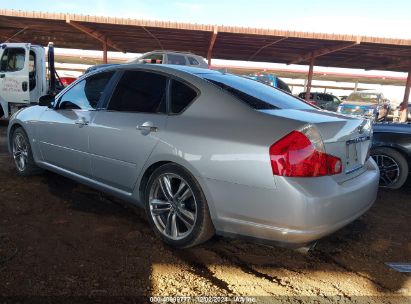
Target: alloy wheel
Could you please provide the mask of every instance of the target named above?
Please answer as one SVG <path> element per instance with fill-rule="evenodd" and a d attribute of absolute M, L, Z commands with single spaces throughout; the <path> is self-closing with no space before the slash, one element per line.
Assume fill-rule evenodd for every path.
<path fill-rule="evenodd" d="M 17 169 L 21 172 L 25 170 L 27 166 L 29 152 L 28 145 L 25 138 L 22 134 L 18 133 L 14 137 L 12 149 L 13 151 L 13 156 Z"/>
<path fill-rule="evenodd" d="M 400 175 L 400 170 L 399 166 L 395 160 L 391 157 L 386 155 L 378 154 L 374 155 L 373 156 L 373 157 L 377 164 L 379 168 L 380 172 L 380 186 L 383 187 L 388 187 L 396 183 Z"/>
<path fill-rule="evenodd" d="M 155 225 L 160 232 L 167 237 L 173 240 L 179 240 L 187 236 L 193 231 L 197 218 L 197 203 L 192 190 L 188 183 L 179 175 L 172 173 L 168 173 L 158 176 L 152 185 L 149 194 L 149 203 L 150 213 Z"/>

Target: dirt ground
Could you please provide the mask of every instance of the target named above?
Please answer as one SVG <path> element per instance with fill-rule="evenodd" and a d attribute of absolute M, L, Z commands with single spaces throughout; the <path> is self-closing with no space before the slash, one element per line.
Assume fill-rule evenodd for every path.
<path fill-rule="evenodd" d="M 39 176 L 27 178 L 17 176 L 6 146 L 6 125 L 4 121 L 0 127 L 0 298 L 12 296 L 59 296 L 63 298 L 70 296 L 94 296 L 104 298 L 112 296 L 257 296 L 257 302 L 288 302 L 391 303 L 402 303 L 411 302 L 411 275 L 397 272 L 387 267 L 384 262 L 411 262 L 411 181 L 401 190 L 393 192 L 380 190 L 376 203 L 368 213 L 345 228 L 319 242 L 313 252 L 306 254 L 278 247 L 219 237 L 215 237 L 204 245 L 192 249 L 174 250 L 153 236 L 144 213 L 126 204 L 62 177 L 47 172 Z M 221 301 L 221 297 L 209 300 Z"/>

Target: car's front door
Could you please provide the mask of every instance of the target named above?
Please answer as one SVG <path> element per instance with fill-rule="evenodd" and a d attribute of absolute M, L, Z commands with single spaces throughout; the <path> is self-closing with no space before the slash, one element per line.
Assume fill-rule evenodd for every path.
<path fill-rule="evenodd" d="M 105 184 L 127 192 L 132 192 L 135 183 L 144 165 L 165 129 L 167 119 L 166 110 L 166 92 L 167 76 L 144 71 L 125 71 L 121 77 L 108 103 L 106 110 L 99 111 L 90 126 L 90 150 L 92 170 L 94 178 Z"/>
<path fill-rule="evenodd" d="M 55 108 L 47 109 L 42 115 L 38 124 L 37 133 L 38 140 L 43 159 L 47 163 L 80 175 L 91 177 L 91 166 L 89 152 L 89 125 L 93 120 L 96 114 L 97 105 L 102 96 L 107 84 L 112 76 L 113 72 L 95 74 L 79 82 L 57 99 Z"/>
<path fill-rule="evenodd" d="M 0 100 L 17 103 L 30 103 L 29 78 L 29 60 L 30 44 L 22 43 L 8 43 L 2 51 L 0 61 Z"/>

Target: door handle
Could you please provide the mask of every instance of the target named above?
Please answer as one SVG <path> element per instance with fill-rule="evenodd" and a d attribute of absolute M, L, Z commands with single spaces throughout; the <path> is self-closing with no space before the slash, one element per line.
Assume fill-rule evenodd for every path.
<path fill-rule="evenodd" d="M 159 129 L 155 126 L 154 126 L 152 122 L 145 122 L 141 125 L 138 125 L 136 128 L 136 129 L 144 132 L 148 134 L 148 133 L 153 132 L 157 132 L 158 130 Z"/>
<path fill-rule="evenodd" d="M 29 84 L 25 81 L 23 82 L 22 83 L 22 89 L 24 92 L 27 91 L 28 85 Z"/>
<path fill-rule="evenodd" d="M 75 121 L 75 124 L 79 126 L 80 128 L 89 124 L 89 120 L 88 122 L 84 117 L 83 117 L 79 118 L 79 119 Z"/>
<path fill-rule="evenodd" d="M 6 76 L 6 74 L 0 74 L 0 78 L 5 78 Z"/>

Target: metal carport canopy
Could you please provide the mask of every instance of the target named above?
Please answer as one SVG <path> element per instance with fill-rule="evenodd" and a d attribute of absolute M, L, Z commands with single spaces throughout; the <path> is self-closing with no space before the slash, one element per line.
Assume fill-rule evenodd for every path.
<path fill-rule="evenodd" d="M 310 91 L 314 65 L 333 67 L 408 72 L 402 108 L 401 121 L 407 118 L 407 106 L 411 84 L 411 40 L 350 35 L 314 33 L 254 28 L 194 24 L 173 22 L 141 20 L 58 13 L 20 11 L 0 9 L 0 39 L 11 42 L 29 42 L 34 44 L 45 45 L 52 40 L 56 47 L 95 50 L 103 50 L 104 61 L 107 61 L 107 49 L 125 52 L 145 52 L 159 49 L 181 51 L 190 51 L 208 58 L 209 65 L 211 58 L 292 64 L 309 64 L 307 91 L 307 97 Z"/>
<path fill-rule="evenodd" d="M 190 51 L 205 57 L 212 54 L 212 58 L 235 60 L 244 60 L 293 64 L 308 64 L 313 56 L 317 65 L 334 67 L 385 70 L 407 72 L 411 69 L 411 40 L 334 34 L 327 34 L 226 26 L 205 25 L 159 21 L 154 21 L 55 13 L 20 11 L 0 9 L 0 40 L 12 42 L 28 42 L 45 46 L 49 41 L 53 41 L 56 47 L 101 50 L 102 44 L 107 43 L 108 49 L 126 52 L 144 52 L 160 49 L 180 51 Z"/>

